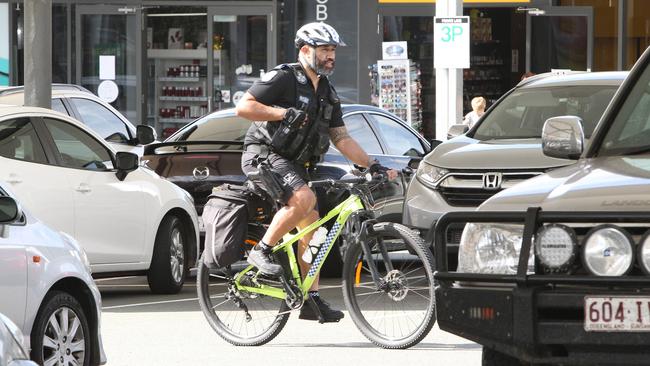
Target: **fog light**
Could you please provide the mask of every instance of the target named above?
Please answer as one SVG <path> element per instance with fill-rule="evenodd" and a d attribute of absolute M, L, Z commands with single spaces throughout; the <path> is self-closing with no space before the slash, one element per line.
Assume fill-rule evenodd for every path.
<path fill-rule="evenodd" d="M 646 274 L 650 274 L 650 231 L 648 231 L 641 240 L 638 250 L 638 261 L 640 265 Z"/>
<path fill-rule="evenodd" d="M 617 227 L 612 225 L 601 225 L 591 230 L 584 239 L 583 248 L 583 261 L 585 266 L 592 274 L 600 276 L 620 276 L 626 274 L 632 267 L 634 256 L 633 246 L 631 237 L 628 233 Z"/>
<path fill-rule="evenodd" d="M 535 251 L 541 263 L 550 270 L 563 270 L 573 263 L 575 256 L 575 250 L 577 242 L 576 236 L 573 230 L 569 227 L 557 224 L 550 224 L 542 227 L 537 233 L 535 240 Z"/>

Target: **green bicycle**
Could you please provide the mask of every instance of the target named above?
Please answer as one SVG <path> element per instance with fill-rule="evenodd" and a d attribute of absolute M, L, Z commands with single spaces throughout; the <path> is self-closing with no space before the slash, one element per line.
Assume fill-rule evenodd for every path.
<path fill-rule="evenodd" d="M 274 247 L 274 259 L 284 267 L 284 276 L 270 277 L 261 274 L 253 265 L 233 274 L 230 268 L 210 270 L 200 261 L 197 279 L 198 296 L 201 308 L 209 323 L 218 335 L 231 344 L 242 346 L 263 345 L 277 336 L 287 322 L 291 312 L 298 310 L 303 306 L 315 306 L 307 294 L 337 238 L 342 235 L 344 244 L 342 283 L 344 302 L 357 328 L 373 343 L 383 348 L 402 349 L 416 345 L 427 335 L 436 321 L 432 254 L 417 234 L 401 224 L 376 222 L 372 211 L 365 208 L 372 204 L 371 188 L 385 181 L 385 177 L 372 180 L 360 177 L 337 180 L 311 181 L 310 186 L 331 189 L 347 189 L 351 195 L 321 219 L 295 234 L 287 234 L 279 244 Z M 331 220 L 335 220 L 308 273 L 301 275 L 294 248 L 300 238 Z M 249 230 L 249 239 L 255 242 L 259 240 L 263 231 Z"/>

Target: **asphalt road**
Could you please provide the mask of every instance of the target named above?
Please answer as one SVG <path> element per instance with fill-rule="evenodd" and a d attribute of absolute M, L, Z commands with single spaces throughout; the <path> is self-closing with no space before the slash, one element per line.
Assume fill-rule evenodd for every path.
<path fill-rule="evenodd" d="M 196 287 L 193 279 L 186 284 L 182 292 L 176 295 L 154 295 L 150 293 L 144 277 L 96 280 L 103 297 L 102 333 L 109 366 L 226 365 L 287 365 L 292 363 L 314 365 L 451 365 L 480 365 L 481 349 L 479 345 L 442 331 L 436 326 L 420 344 L 408 350 L 384 350 L 373 345 L 358 331 L 346 312 L 346 317 L 340 323 L 322 324 L 298 319 L 293 313 L 287 325 L 275 339 L 266 345 L 258 347 L 235 347 L 225 342 L 213 332 L 200 310 L 196 297 Z M 327 279 L 322 282 L 321 295 L 337 308 L 344 308 L 339 280 Z"/>

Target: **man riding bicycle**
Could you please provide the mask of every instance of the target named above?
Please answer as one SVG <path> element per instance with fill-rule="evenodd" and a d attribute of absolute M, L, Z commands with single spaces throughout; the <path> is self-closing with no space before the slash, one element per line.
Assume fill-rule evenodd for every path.
<path fill-rule="evenodd" d="M 254 121 L 245 136 L 245 151 L 242 157 L 242 170 L 247 174 L 257 170 L 260 162 L 265 161 L 282 182 L 284 206 L 277 212 L 262 239 L 249 253 L 248 262 L 254 265 L 264 274 L 275 276 L 282 274 L 282 267 L 272 262 L 270 255 L 272 248 L 286 234 L 295 227 L 302 229 L 319 219 L 314 192 L 307 185 L 310 171 L 328 149 L 330 140 L 343 155 L 359 166 L 368 167 L 371 173 L 386 172 L 390 180 L 398 176 L 396 171 L 387 169 L 369 158 L 368 154 L 348 134 L 342 118 L 340 101 L 328 78 L 334 72 L 336 47 L 345 45 L 334 28 L 324 23 L 315 22 L 301 26 L 296 35 L 295 44 L 299 51 L 297 63 L 279 65 L 267 73 L 245 93 L 236 108 L 237 115 Z M 317 305 L 325 322 L 339 321 L 344 316 L 342 312 L 331 308 L 329 304 L 320 298 L 317 279 L 308 293 Z M 318 314 L 309 306 L 301 307 L 300 319 L 319 320 Z M 298 258 L 302 258 L 314 232 L 303 237 L 298 246 Z M 301 273 L 306 274 L 311 265 L 300 259 Z"/>

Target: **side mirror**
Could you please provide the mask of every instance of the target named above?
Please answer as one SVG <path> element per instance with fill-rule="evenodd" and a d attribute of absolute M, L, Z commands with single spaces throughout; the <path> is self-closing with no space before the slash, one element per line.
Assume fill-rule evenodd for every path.
<path fill-rule="evenodd" d="M 430 145 L 430 149 L 425 153 L 428 153 L 434 150 L 437 146 L 441 144 L 442 142 L 441 140 L 433 139 L 427 139 L 427 143 L 428 141 Z"/>
<path fill-rule="evenodd" d="M 116 152 L 116 167 L 117 171 L 116 175 L 119 180 L 123 181 L 130 172 L 136 170 L 139 165 L 139 157 L 137 154 L 126 152 Z"/>
<path fill-rule="evenodd" d="M 469 130 L 469 126 L 464 124 L 455 124 L 451 126 L 448 128 L 447 138 L 450 139 L 465 133 Z"/>
<path fill-rule="evenodd" d="M 548 156 L 558 158 L 576 160 L 581 156 L 584 148 L 584 133 L 582 125 L 582 119 L 575 116 L 561 116 L 547 119 L 543 126 L 542 135 L 542 145 L 543 153 Z"/>
<path fill-rule="evenodd" d="M 136 128 L 136 134 L 137 144 L 147 145 L 155 141 L 157 137 L 155 129 L 150 126 L 146 125 L 138 125 Z"/>
<path fill-rule="evenodd" d="M 19 220 L 22 215 L 22 211 L 19 206 L 17 202 L 11 197 L 4 196 L 0 198 L 0 225 L 5 224 L 10 224 L 15 222 Z"/>

